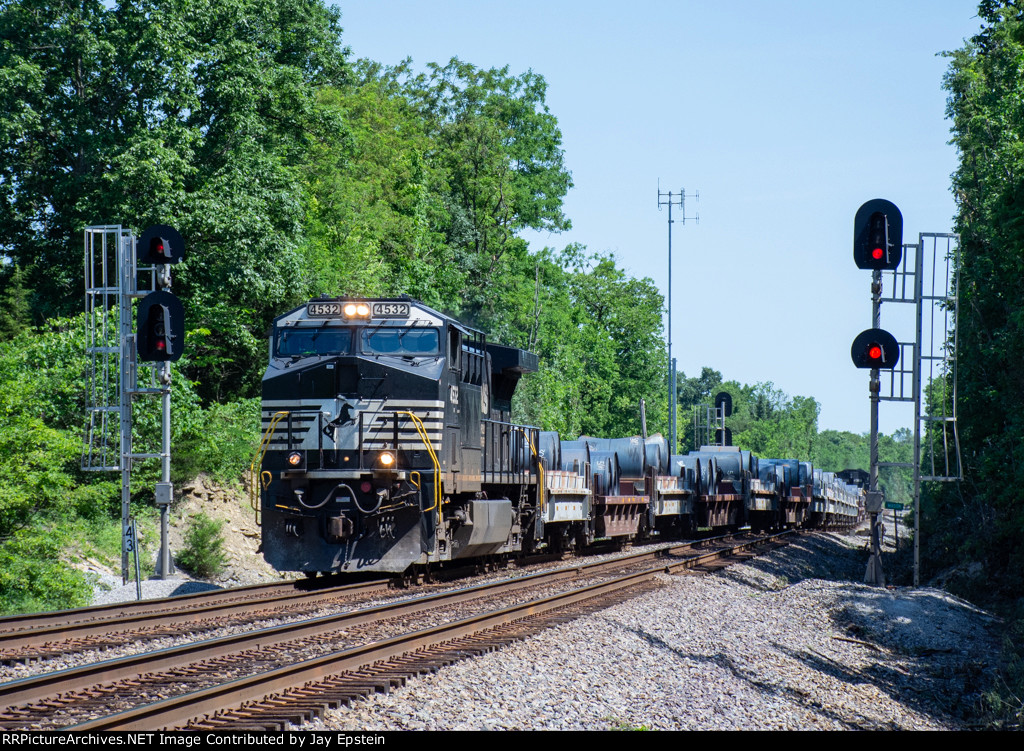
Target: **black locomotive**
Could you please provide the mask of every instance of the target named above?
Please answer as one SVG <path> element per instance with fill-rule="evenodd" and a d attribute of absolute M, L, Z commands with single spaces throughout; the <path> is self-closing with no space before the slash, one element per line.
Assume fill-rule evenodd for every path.
<path fill-rule="evenodd" d="M 662 436 L 562 441 L 558 434 L 511 422 L 511 400 L 522 374 L 537 370 L 537 357 L 528 351 L 487 342 L 484 334 L 407 297 L 384 299 L 317 299 L 275 319 L 270 344 L 270 362 L 263 380 L 263 439 L 258 480 L 263 554 L 269 563 L 281 571 L 326 572 L 405 572 L 414 567 L 548 549 L 583 547 L 602 539 L 621 541 L 752 523 L 759 526 L 848 524 L 859 518 L 860 491 L 798 462 L 761 460 L 734 447 L 704 447 L 688 456 L 672 456 Z"/>

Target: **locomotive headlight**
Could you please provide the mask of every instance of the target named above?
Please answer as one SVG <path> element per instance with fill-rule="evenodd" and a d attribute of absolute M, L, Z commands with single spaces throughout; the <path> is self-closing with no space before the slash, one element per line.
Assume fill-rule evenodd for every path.
<path fill-rule="evenodd" d="M 302 454 L 299 452 L 292 452 L 288 455 L 287 460 L 288 464 L 293 467 L 297 467 L 301 465 L 302 461 Z"/>
<path fill-rule="evenodd" d="M 394 465 L 395 461 L 395 455 L 388 451 L 385 451 L 380 454 L 379 459 L 382 466 L 386 467 L 390 467 Z"/>
<path fill-rule="evenodd" d="M 343 309 L 344 315 L 349 318 L 369 318 L 370 314 L 370 306 L 365 303 L 359 303 L 351 302 L 344 304 Z"/>

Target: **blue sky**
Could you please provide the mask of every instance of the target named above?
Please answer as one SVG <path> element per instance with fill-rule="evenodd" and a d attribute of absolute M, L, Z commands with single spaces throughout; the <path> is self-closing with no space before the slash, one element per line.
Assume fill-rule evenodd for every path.
<path fill-rule="evenodd" d="M 673 228 L 673 343 L 679 369 L 693 377 L 705 364 L 742 383 L 769 382 L 790 395 L 814 396 L 822 405 L 819 428 L 868 432 L 867 372 L 854 369 L 849 355 L 853 337 L 871 325 L 870 272 L 857 270 L 852 259 L 852 219 L 861 202 L 880 197 L 894 201 L 904 214 L 905 242 L 916 241 L 918 232 L 949 232 L 955 210 L 948 179 L 956 167 L 941 83 L 949 61 L 938 54 L 958 48 L 980 28 L 976 3 L 967 0 L 822 2 L 615 2 L 560 0 L 414 2 L 410 0 L 346 0 L 339 3 L 345 40 L 354 55 L 392 65 L 409 56 L 416 67 L 457 57 L 481 67 L 509 66 L 513 74 L 532 69 L 548 80 L 548 108 L 558 119 L 574 186 L 564 204 L 574 229 L 557 235 L 527 235 L 535 248 L 581 242 L 593 251 L 612 252 L 632 275 L 652 278 L 667 292 L 667 211 L 657 209 L 657 189 L 700 193 L 699 203 L 687 200 L 687 216 L 701 216 Z M 883 404 L 880 423 L 883 432 L 911 424 L 913 411 Z M 908 319 L 883 306 L 882 324 L 903 341 L 914 336 Z"/>

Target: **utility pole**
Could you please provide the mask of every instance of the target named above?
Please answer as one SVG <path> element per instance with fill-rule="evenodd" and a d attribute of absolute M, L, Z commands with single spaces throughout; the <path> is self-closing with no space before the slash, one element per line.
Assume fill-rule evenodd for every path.
<path fill-rule="evenodd" d="M 883 540 L 881 539 L 882 497 L 878 489 L 878 422 L 880 387 L 880 367 L 870 368 L 869 386 L 870 412 L 869 487 L 866 505 L 870 516 L 870 553 L 865 575 L 865 583 L 881 586 L 885 586 L 885 577 L 881 561 L 881 548 Z M 874 269 L 872 273 L 872 325 L 874 330 L 880 330 L 881 296 L 881 269 Z"/>
<path fill-rule="evenodd" d="M 668 405 L 669 435 L 670 453 L 675 454 L 678 450 L 676 412 L 677 407 L 675 360 L 672 353 L 672 225 L 675 221 L 672 217 L 672 206 L 680 206 L 680 223 L 684 224 L 687 218 L 685 208 L 686 195 L 685 188 L 674 194 L 672 191 L 662 192 L 659 184 L 658 195 L 658 207 L 660 212 L 662 206 L 668 206 L 668 277 L 667 300 L 668 314 L 667 341 L 668 389 Z M 699 224 L 699 214 L 689 218 Z M 699 191 L 692 196 L 699 203 Z"/>

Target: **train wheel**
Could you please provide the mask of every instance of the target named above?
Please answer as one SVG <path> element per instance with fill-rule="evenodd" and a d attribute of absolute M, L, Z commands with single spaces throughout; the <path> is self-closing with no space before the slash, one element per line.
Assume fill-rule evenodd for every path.
<path fill-rule="evenodd" d="M 414 579 L 414 572 L 407 570 L 392 577 L 392 587 L 399 589 L 406 589 L 410 587 Z"/>

